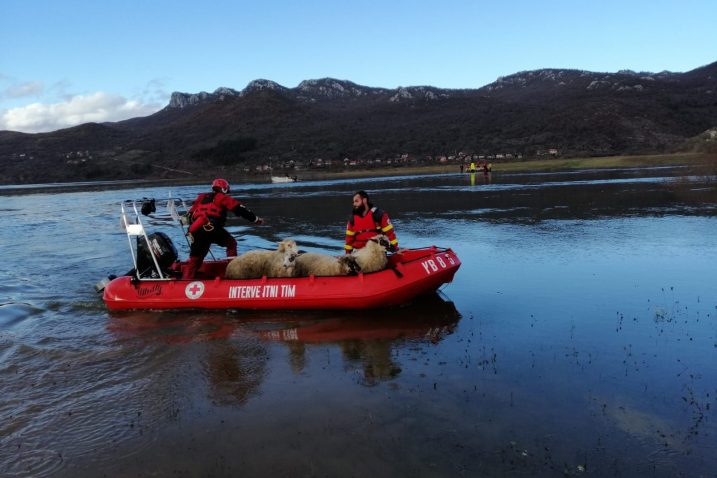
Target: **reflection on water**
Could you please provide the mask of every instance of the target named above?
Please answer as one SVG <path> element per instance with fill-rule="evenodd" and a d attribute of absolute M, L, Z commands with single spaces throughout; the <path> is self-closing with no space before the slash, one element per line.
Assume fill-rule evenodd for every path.
<path fill-rule="evenodd" d="M 492 172 L 484 172 L 482 173 L 468 173 L 470 185 L 472 186 L 476 186 L 476 184 L 481 185 L 486 185 L 492 183 Z"/>
<path fill-rule="evenodd" d="M 244 251 L 294 237 L 303 249 L 340 254 L 353 190 L 368 189 L 374 201 L 390 213 L 402 246 L 450 246 L 462 260 L 462 268 L 442 293 L 402 307 L 365 312 L 108 312 L 92 288 L 99 278 L 132 268 L 125 234 L 117 228 L 118 202 L 131 198 L 170 196 L 191 199 L 204 187 L 50 191 L 26 195 L 4 189 L 1 237 L 4 267 L 0 269 L 0 476 L 507 476 L 712 476 L 717 468 L 717 290 L 713 279 L 717 258 L 717 190 L 714 175 L 674 168 L 520 174 L 462 174 L 293 183 L 289 185 L 240 185 L 236 195 L 268 220 L 263 228 L 232 217 L 227 224 Z M 167 232 L 184 258 L 188 250 L 180 229 L 167 214 L 146 218 L 149 229 Z"/>
<path fill-rule="evenodd" d="M 210 386 L 209 397 L 214 403 L 243 405 L 259 392 L 266 370 L 266 365 L 269 358 L 266 348 L 260 343 L 253 341 L 243 340 L 238 343 L 227 341 L 212 344 L 207 350 L 207 356 L 203 364 Z"/>
<path fill-rule="evenodd" d="M 436 292 L 406 306 L 383 310 L 347 312 L 272 312 L 242 311 L 230 315 L 214 312 L 182 312 L 169 315 L 145 311 L 112 313 L 107 325 L 109 332 L 123 343 L 140 341 L 154 346 L 158 341 L 174 345 L 205 342 L 206 357 L 201 360 L 211 387 L 210 398 L 219 403 L 243 404 L 259 391 L 270 357 L 265 342 L 276 342 L 285 346 L 290 369 L 296 374 L 303 373 L 307 360 L 308 348 L 320 344 L 333 344 L 340 348 L 347 369 L 361 369 L 365 383 L 369 385 L 396 377 L 402 368 L 391 352 L 400 344 L 439 343 L 441 339 L 454 331 L 460 316 L 454 305 Z"/>

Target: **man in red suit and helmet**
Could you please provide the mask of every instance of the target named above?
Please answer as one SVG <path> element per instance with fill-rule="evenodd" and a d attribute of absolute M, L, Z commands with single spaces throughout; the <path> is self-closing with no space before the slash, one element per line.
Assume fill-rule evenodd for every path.
<path fill-rule="evenodd" d="M 201 266 L 206 255 L 212 243 L 226 248 L 228 258 L 237 255 L 237 242 L 224 227 L 225 225 L 228 211 L 233 212 L 236 216 L 240 216 L 255 224 L 260 225 L 264 223 L 263 219 L 257 216 L 237 200 L 228 195 L 230 190 L 229 184 L 225 179 L 217 178 L 211 184 L 212 192 L 199 194 L 186 214 L 189 230 L 187 234 L 190 242 L 190 256 L 187 266 L 183 269 L 182 279 L 193 279 Z"/>

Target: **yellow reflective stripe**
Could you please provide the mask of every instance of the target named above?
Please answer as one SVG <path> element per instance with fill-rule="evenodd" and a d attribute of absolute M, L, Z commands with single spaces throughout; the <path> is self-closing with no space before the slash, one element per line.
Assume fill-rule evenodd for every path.
<path fill-rule="evenodd" d="M 344 246 L 344 249 L 347 251 L 349 251 L 353 249 L 353 246 L 347 244 L 347 245 Z"/>
<path fill-rule="evenodd" d="M 390 241 L 390 244 L 395 245 L 397 245 L 398 242 L 397 239 L 395 240 Z"/>
<path fill-rule="evenodd" d="M 346 231 L 346 235 L 348 236 L 352 236 L 356 235 L 356 232 L 352 231 L 347 229 Z"/>
<path fill-rule="evenodd" d="M 380 230 L 384 231 L 382 232 L 387 232 L 394 228 L 392 224 L 390 224 Z"/>

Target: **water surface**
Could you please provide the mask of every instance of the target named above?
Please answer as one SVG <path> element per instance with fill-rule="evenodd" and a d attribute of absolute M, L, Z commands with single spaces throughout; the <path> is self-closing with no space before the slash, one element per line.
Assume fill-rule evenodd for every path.
<path fill-rule="evenodd" d="M 303 249 L 339 254 L 353 190 L 365 188 L 392 217 L 402 247 L 451 246 L 464 263 L 453 281 L 439 293 L 399 308 L 359 312 L 108 312 L 92 287 L 103 276 L 132 268 L 126 236 L 119 228 L 119 201 L 144 197 L 192 199 L 202 187 L 51 191 L 23 194 L 4 191 L 0 237 L 4 265 L 0 271 L 0 476 L 568 476 L 713 476 L 717 465 L 717 280 L 717 192 L 713 178 L 684 176 L 680 169 L 656 168 L 547 174 L 441 175 L 240 186 L 234 193 L 268 222 L 256 228 L 237 218 L 228 223 L 242 250 L 271 247 L 282 238 L 295 238 Z M 160 209 L 147 228 L 168 232 L 185 258 L 188 249 L 179 229 Z"/>

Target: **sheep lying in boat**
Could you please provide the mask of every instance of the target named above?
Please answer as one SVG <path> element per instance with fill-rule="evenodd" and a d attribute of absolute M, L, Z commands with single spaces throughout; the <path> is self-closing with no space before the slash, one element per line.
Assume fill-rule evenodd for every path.
<path fill-rule="evenodd" d="M 227 266 L 225 274 L 225 278 L 230 279 L 255 279 L 263 276 L 272 277 L 294 277 L 295 260 L 299 251 L 295 240 L 281 240 L 276 251 L 255 250 L 249 251 L 233 259 Z"/>
<path fill-rule="evenodd" d="M 359 271 L 356 260 L 352 255 L 338 256 L 333 256 L 321 253 L 313 253 L 309 252 L 298 255 L 295 260 L 294 273 L 294 277 L 323 276 L 345 276 Z"/>
<path fill-rule="evenodd" d="M 384 235 L 377 235 L 367 241 L 366 245 L 362 248 L 353 251 L 351 255 L 355 260 L 358 265 L 360 272 L 364 273 L 368 273 L 380 271 L 386 268 L 388 261 L 386 251 L 390 244 L 389 239 Z"/>

